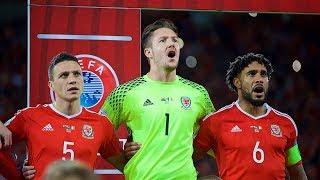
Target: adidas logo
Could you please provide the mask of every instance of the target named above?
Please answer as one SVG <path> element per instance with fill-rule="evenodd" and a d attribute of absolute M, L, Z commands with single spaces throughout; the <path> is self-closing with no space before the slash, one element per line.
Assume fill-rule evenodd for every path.
<path fill-rule="evenodd" d="M 153 105 L 153 104 L 148 98 L 143 104 L 143 106 L 146 106 Z"/>
<path fill-rule="evenodd" d="M 242 129 L 238 128 L 240 127 L 236 125 L 231 129 L 231 132 L 242 132 Z"/>
<path fill-rule="evenodd" d="M 42 131 L 53 131 L 54 130 L 51 125 L 50 123 L 48 124 L 42 128 Z"/>

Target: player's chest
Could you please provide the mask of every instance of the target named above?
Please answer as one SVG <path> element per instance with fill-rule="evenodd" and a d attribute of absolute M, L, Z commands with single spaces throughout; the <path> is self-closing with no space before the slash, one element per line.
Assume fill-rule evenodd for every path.
<path fill-rule="evenodd" d="M 33 123 L 33 124 L 29 126 L 29 132 L 28 137 L 33 146 L 41 147 L 42 149 L 51 150 L 57 149 L 57 146 L 61 146 L 61 149 L 65 147 L 70 146 L 78 151 L 87 151 L 88 147 L 90 146 L 97 149 L 100 141 L 102 141 L 101 128 L 98 124 L 94 123 L 88 123 L 81 121 L 76 121 L 61 119 L 48 118 L 48 119 L 42 121 L 37 123 Z"/>
<path fill-rule="evenodd" d="M 171 93 L 165 90 L 161 91 L 158 91 L 158 93 L 146 92 L 140 93 L 139 95 L 135 96 L 135 95 L 130 97 L 131 101 L 135 103 L 133 105 L 136 112 L 151 113 L 157 112 L 161 110 L 168 112 L 187 112 L 185 113 L 191 112 L 197 109 L 199 105 L 198 100 L 196 97 L 186 91 L 182 91 L 178 94 L 179 90 L 175 93 Z"/>
<path fill-rule="evenodd" d="M 284 126 L 276 122 L 271 121 L 267 119 L 262 120 L 255 120 L 241 121 L 233 120 L 225 121 L 221 126 L 220 132 L 221 135 L 220 144 L 223 148 L 230 149 L 245 149 L 254 147 L 258 144 L 267 148 L 278 150 L 282 151 L 286 146 L 288 139 L 289 135 Z"/>

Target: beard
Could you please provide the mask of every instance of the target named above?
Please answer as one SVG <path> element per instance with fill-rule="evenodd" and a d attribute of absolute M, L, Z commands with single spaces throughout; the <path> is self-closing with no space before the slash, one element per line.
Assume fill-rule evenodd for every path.
<path fill-rule="evenodd" d="M 253 99 L 252 94 L 247 92 L 243 90 L 241 92 L 245 100 L 252 104 L 253 106 L 258 107 L 263 106 L 263 105 L 265 102 L 266 97 L 266 93 L 265 92 L 265 97 L 262 99 Z"/>

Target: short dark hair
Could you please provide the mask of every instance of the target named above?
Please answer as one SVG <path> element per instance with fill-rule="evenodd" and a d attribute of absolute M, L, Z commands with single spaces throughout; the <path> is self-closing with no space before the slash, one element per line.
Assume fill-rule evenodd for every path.
<path fill-rule="evenodd" d="M 157 29 L 164 28 L 168 28 L 175 32 L 178 36 L 178 30 L 177 28 L 171 20 L 165 19 L 160 19 L 148 25 L 144 30 L 142 34 L 142 46 L 144 50 L 148 45 L 151 35 L 152 37 L 153 32 L 157 30 Z"/>
<path fill-rule="evenodd" d="M 48 69 L 48 76 L 50 81 L 54 80 L 53 79 L 53 70 L 56 65 L 61 62 L 68 61 L 74 61 L 78 63 L 80 65 L 77 58 L 74 56 L 65 52 L 61 52 L 63 53 L 60 53 L 54 57 L 52 59 Z"/>
<path fill-rule="evenodd" d="M 62 160 L 57 160 L 49 164 L 44 174 L 44 179 L 47 180 L 62 180 L 67 179 L 72 177 L 81 180 L 96 180 L 97 178 L 92 171 L 87 165 L 82 162 L 75 160 L 77 161 L 73 161 L 67 160 L 68 161 Z"/>
<path fill-rule="evenodd" d="M 269 79 L 271 78 L 271 75 L 273 71 L 273 68 L 271 62 L 261 54 L 250 53 L 244 54 L 246 55 L 236 57 L 234 61 L 232 62 L 230 62 L 229 69 L 227 70 L 226 79 L 226 83 L 230 90 L 234 92 L 237 92 L 237 89 L 233 83 L 233 79 L 246 67 L 250 64 L 255 61 L 265 66 L 267 70 L 267 74 Z"/>

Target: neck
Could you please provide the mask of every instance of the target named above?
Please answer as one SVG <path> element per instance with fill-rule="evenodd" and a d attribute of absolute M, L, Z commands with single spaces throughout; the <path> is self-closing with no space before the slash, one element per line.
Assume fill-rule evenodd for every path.
<path fill-rule="evenodd" d="M 156 81 L 167 82 L 171 82 L 175 80 L 176 78 L 176 70 L 168 71 L 158 71 L 151 69 L 150 70 L 148 74 L 147 74 L 149 78 Z"/>
<path fill-rule="evenodd" d="M 81 109 L 80 104 L 80 100 L 70 101 L 72 102 L 61 100 L 62 99 L 57 99 L 55 103 L 53 103 L 54 107 L 60 112 L 64 114 L 69 116 L 72 115 L 79 113 Z"/>
<path fill-rule="evenodd" d="M 242 110 L 255 117 L 260 116 L 265 114 L 267 109 L 266 108 L 266 107 L 262 105 L 263 106 L 255 106 L 253 105 L 249 102 L 243 99 L 239 99 L 239 106 L 240 106 Z"/>

